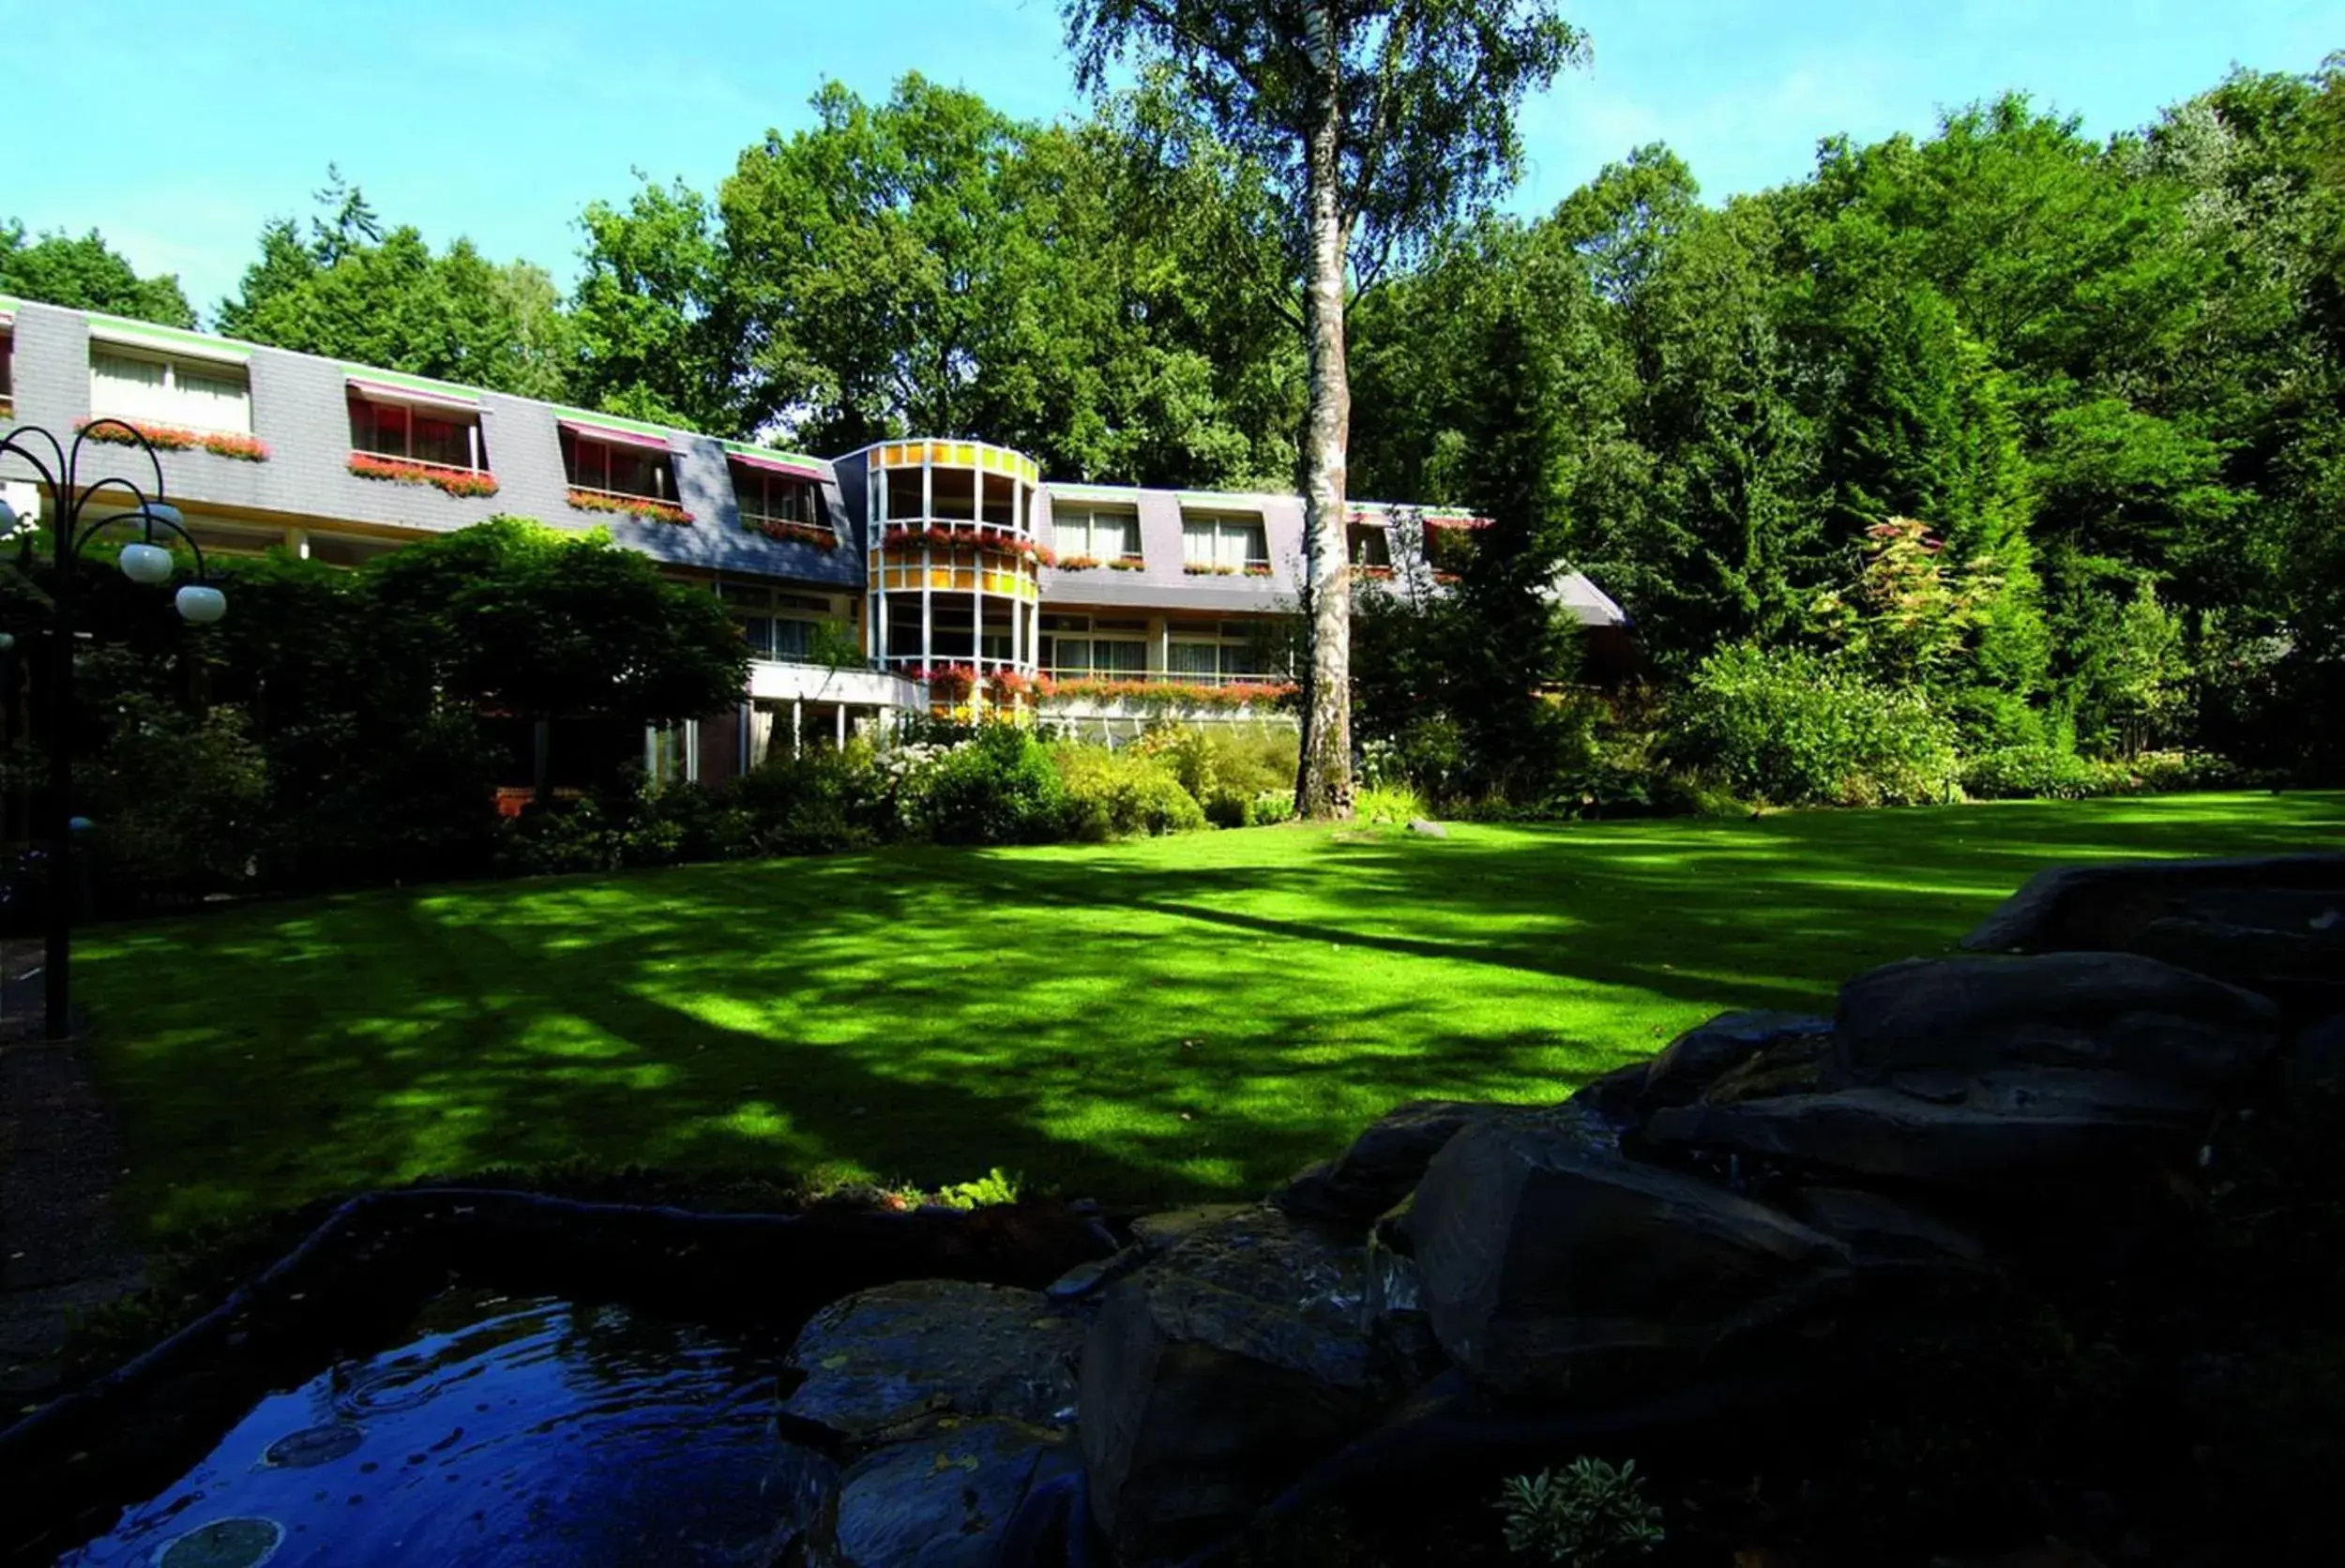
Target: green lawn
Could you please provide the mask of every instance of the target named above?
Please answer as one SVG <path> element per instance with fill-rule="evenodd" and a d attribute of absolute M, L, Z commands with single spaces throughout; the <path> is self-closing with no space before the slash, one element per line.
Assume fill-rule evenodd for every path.
<path fill-rule="evenodd" d="M 944 1183 L 1005 1166 L 1036 1186 L 1135 1200 L 1251 1193 L 1325 1152 L 1394 1102 L 1415 1095 L 1555 1097 L 1714 1012 L 1739 1005 L 1823 1006 L 1841 976 L 1892 957 L 1944 951 L 2002 896 L 2045 864 L 2125 855 L 2252 852 L 2335 841 L 2345 829 L 2345 794 L 2238 795 L 1530 828 L 1455 827 L 1449 839 L 1298 828 L 1230 832 L 1107 847 L 992 852 L 922 850 L 356 896 L 88 932 L 76 969 L 96 1019 L 103 1085 L 125 1123 L 131 1209 L 163 1229 L 413 1177 L 556 1160 Z"/>

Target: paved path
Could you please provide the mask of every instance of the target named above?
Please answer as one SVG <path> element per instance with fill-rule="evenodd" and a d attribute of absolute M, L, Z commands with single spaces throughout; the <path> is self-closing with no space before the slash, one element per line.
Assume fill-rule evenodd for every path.
<path fill-rule="evenodd" d="M 73 1319 L 144 1283 L 141 1260 L 113 1224 L 109 1199 L 123 1168 L 119 1142 L 99 1104 L 87 1051 L 79 1041 L 54 1045 L 41 1041 L 39 942 L 11 939 L 0 944 L 0 1426 L 53 1389 L 62 1372 L 55 1355 Z"/>

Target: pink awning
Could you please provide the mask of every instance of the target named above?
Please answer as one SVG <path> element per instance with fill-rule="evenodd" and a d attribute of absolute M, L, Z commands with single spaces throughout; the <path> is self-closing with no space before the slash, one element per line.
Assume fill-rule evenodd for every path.
<path fill-rule="evenodd" d="M 667 438 L 617 428 L 598 425 L 584 421 L 565 418 L 556 420 L 560 427 L 575 435 L 603 443 L 667 451 L 671 448 Z"/>
<path fill-rule="evenodd" d="M 777 456 L 755 455 L 729 449 L 726 454 L 730 460 L 749 468 L 820 482 L 826 480 L 829 476 L 823 469 L 805 463 L 793 461 Z"/>
<path fill-rule="evenodd" d="M 348 388 L 354 394 L 370 400 L 461 413 L 478 413 L 478 399 L 452 391 L 445 392 L 416 388 L 397 384 L 374 381 L 354 376 L 347 378 Z"/>

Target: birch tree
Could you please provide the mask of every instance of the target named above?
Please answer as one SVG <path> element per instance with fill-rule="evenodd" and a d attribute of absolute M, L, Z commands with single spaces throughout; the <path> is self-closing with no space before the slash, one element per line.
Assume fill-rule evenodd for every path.
<path fill-rule="evenodd" d="M 1272 172 L 1289 201 L 1291 281 L 1299 281 L 1300 309 L 1292 311 L 1306 339 L 1309 393 L 1302 462 L 1308 522 L 1307 590 L 1312 632 L 1296 809 L 1307 818 L 1347 817 L 1351 807 L 1349 656 L 1350 585 L 1345 544 L 1349 391 L 1344 323 L 1349 304 L 1459 216 L 1482 208 L 1514 179 L 1520 161 L 1518 113 L 1522 99 L 1585 54 L 1585 36 L 1563 20 L 1553 0 L 1064 0 L 1063 13 L 1081 83 L 1098 92 L 1120 63 L 1171 68 L 1218 137 Z"/>

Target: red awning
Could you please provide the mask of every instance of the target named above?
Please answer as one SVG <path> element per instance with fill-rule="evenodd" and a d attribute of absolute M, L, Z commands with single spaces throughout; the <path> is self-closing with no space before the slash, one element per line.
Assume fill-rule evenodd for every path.
<path fill-rule="evenodd" d="M 578 436 L 613 445 L 628 445 L 667 451 L 671 449 L 667 438 L 628 430 L 598 425 L 582 420 L 563 418 L 556 420 L 560 427 Z"/>
<path fill-rule="evenodd" d="M 790 460 L 781 457 L 745 453 L 737 450 L 727 449 L 728 460 L 752 469 L 819 482 L 826 481 L 831 476 L 819 467 L 808 463 Z"/>
<path fill-rule="evenodd" d="M 346 379 L 349 391 L 369 400 L 460 413 L 478 413 L 478 399 L 459 392 L 425 389 L 353 376 Z"/>

